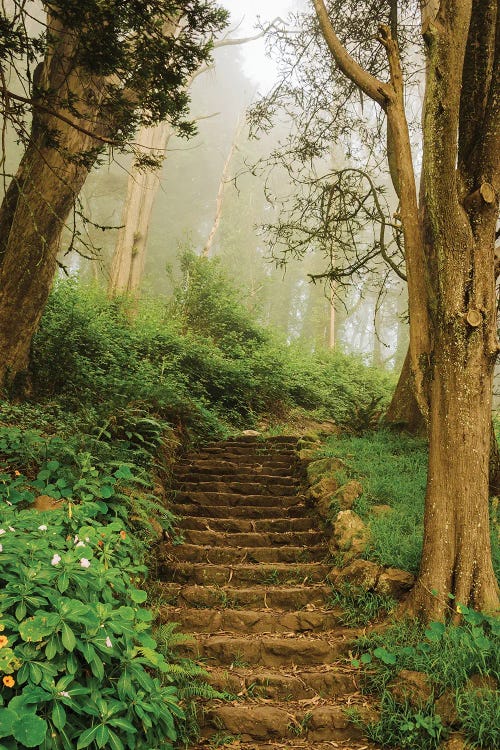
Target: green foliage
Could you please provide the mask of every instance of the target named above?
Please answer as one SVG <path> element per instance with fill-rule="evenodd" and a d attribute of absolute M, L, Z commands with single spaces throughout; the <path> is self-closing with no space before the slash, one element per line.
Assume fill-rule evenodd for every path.
<path fill-rule="evenodd" d="M 395 624 L 383 633 L 371 635 L 358 640 L 358 646 L 363 653 L 352 662 L 355 667 L 369 667 L 365 674 L 366 689 L 382 694 L 380 723 L 365 726 L 368 735 L 373 741 L 397 747 L 437 747 L 442 731 L 440 717 L 434 712 L 432 700 L 418 712 L 406 703 L 399 704 L 387 690 L 389 684 L 401 670 L 425 673 L 428 677 L 436 699 L 447 690 L 454 694 L 459 723 L 475 746 L 487 748 L 496 747 L 500 734 L 500 717 L 498 693 L 485 688 L 473 688 L 468 681 L 473 675 L 491 679 L 498 684 L 500 680 L 500 618 L 491 616 L 457 605 L 456 609 L 462 614 L 462 624 L 456 625 L 434 622 L 425 627 L 415 620 Z M 421 745 L 416 742 L 415 732 L 422 733 Z M 416 744 L 411 745 L 410 736 Z"/>
<path fill-rule="evenodd" d="M 1 621 L 18 666 L 14 676 L 5 676 L 1 700 L 0 725 L 3 736 L 16 747 L 41 747 L 51 750 L 82 748 L 100 748 L 137 750 L 169 745 L 177 737 L 176 722 L 184 720 L 175 686 L 166 677 L 168 666 L 151 633 L 151 613 L 142 607 L 147 595 L 137 586 L 146 570 L 136 562 L 136 546 L 120 519 L 103 525 L 98 519 L 101 512 L 100 501 L 95 498 L 77 505 L 70 503 L 63 509 L 42 514 L 29 510 L 2 509 L 0 572 L 4 585 L 0 600 Z"/>
<path fill-rule="evenodd" d="M 389 596 L 367 591 L 360 587 L 356 587 L 346 581 L 340 588 L 333 588 L 329 600 L 330 607 L 337 607 L 342 610 L 341 621 L 345 626 L 352 627 L 365 626 L 382 616 L 388 615 L 394 608 L 397 602 Z"/>
<path fill-rule="evenodd" d="M 380 706 L 381 716 L 380 721 L 368 723 L 363 722 L 354 710 L 350 710 L 348 714 L 352 721 L 363 729 L 367 737 L 372 741 L 386 747 L 392 747 L 411 750 L 435 750 L 446 737 L 447 733 L 439 715 L 434 712 L 432 702 L 417 710 L 407 702 L 402 704 L 395 701 L 390 693 L 384 691 Z"/>
<path fill-rule="evenodd" d="M 500 739 L 500 694 L 496 691 L 483 689 L 481 690 L 464 690 L 459 692 L 456 700 L 457 710 L 460 717 L 462 728 L 468 738 L 474 747 L 484 748 L 486 750 L 498 746 Z"/>

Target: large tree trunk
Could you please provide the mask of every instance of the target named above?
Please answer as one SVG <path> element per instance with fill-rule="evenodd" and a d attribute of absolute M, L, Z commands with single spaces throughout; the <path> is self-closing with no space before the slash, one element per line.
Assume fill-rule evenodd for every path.
<path fill-rule="evenodd" d="M 160 175 L 155 171 L 145 171 L 133 166 L 128 177 L 127 192 L 122 215 L 122 220 L 112 260 L 107 294 L 112 297 L 122 294 L 131 293 L 137 295 L 142 281 L 146 257 L 148 233 L 155 199 L 160 185 Z M 165 151 L 171 134 L 171 129 L 168 123 L 162 123 L 154 128 L 140 128 L 137 137 L 138 143 L 153 156 L 159 156 Z"/>

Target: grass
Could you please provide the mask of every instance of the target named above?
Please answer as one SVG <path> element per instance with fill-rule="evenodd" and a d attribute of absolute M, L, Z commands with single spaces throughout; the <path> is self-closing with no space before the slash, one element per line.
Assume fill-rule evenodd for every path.
<path fill-rule="evenodd" d="M 427 448 L 424 440 L 410 436 L 381 430 L 357 436 L 332 436 L 327 439 L 318 456 L 341 458 L 347 466 L 344 479 L 355 478 L 360 480 L 364 489 L 363 495 L 355 503 L 353 508 L 369 525 L 371 533 L 371 543 L 363 557 L 383 565 L 403 569 L 416 574 L 418 570 L 422 547 L 424 507 L 427 467 Z M 498 517 L 492 525 L 492 543 L 493 563 L 497 577 L 500 581 L 500 544 L 498 530 Z M 378 516 L 372 513 L 372 505 L 390 505 L 391 512 Z"/>
<path fill-rule="evenodd" d="M 342 612 L 340 619 L 341 623 L 348 627 L 355 627 L 364 626 L 390 613 L 396 605 L 396 601 L 389 596 L 367 591 L 361 588 L 355 587 L 346 582 L 340 589 L 333 589 L 329 601 L 329 605 L 333 608 L 340 608 Z"/>

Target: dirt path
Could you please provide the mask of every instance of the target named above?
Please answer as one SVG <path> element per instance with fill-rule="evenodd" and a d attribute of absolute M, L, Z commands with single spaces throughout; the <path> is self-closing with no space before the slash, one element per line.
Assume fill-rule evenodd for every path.
<path fill-rule="evenodd" d="M 363 714 L 370 710 L 358 687 L 356 673 L 345 660 L 355 631 L 339 626 L 339 612 L 327 607 L 330 588 L 324 581 L 329 571 L 327 547 L 318 521 L 301 494 L 300 473 L 295 454 L 296 438 L 278 437 L 265 440 L 244 437 L 215 444 L 179 462 L 176 471 L 178 490 L 174 511 L 181 516 L 185 544 L 169 548 L 159 571 L 169 604 L 161 613 L 168 620 L 180 623 L 182 631 L 195 634 L 195 640 L 183 648 L 185 654 L 202 661 L 209 672 L 212 685 L 241 697 L 238 701 L 205 705 L 201 717 L 202 741 L 214 747 L 225 745 L 249 750 L 262 747 L 341 748 L 356 750 L 370 747 L 345 717 L 345 706 L 358 706 Z"/>

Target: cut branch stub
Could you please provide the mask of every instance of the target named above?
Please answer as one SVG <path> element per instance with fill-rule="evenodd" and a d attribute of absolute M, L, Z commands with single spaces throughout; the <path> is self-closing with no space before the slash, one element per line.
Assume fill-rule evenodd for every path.
<path fill-rule="evenodd" d="M 467 211 L 475 211 L 480 210 L 483 205 L 490 205 L 494 203 L 496 199 L 496 194 L 493 185 L 484 181 L 478 189 L 466 196 L 463 203 L 464 207 Z"/>
<path fill-rule="evenodd" d="M 475 328 L 481 325 L 483 317 L 480 311 L 474 308 L 470 308 L 466 315 L 466 319 L 468 323 L 471 327 Z"/>

